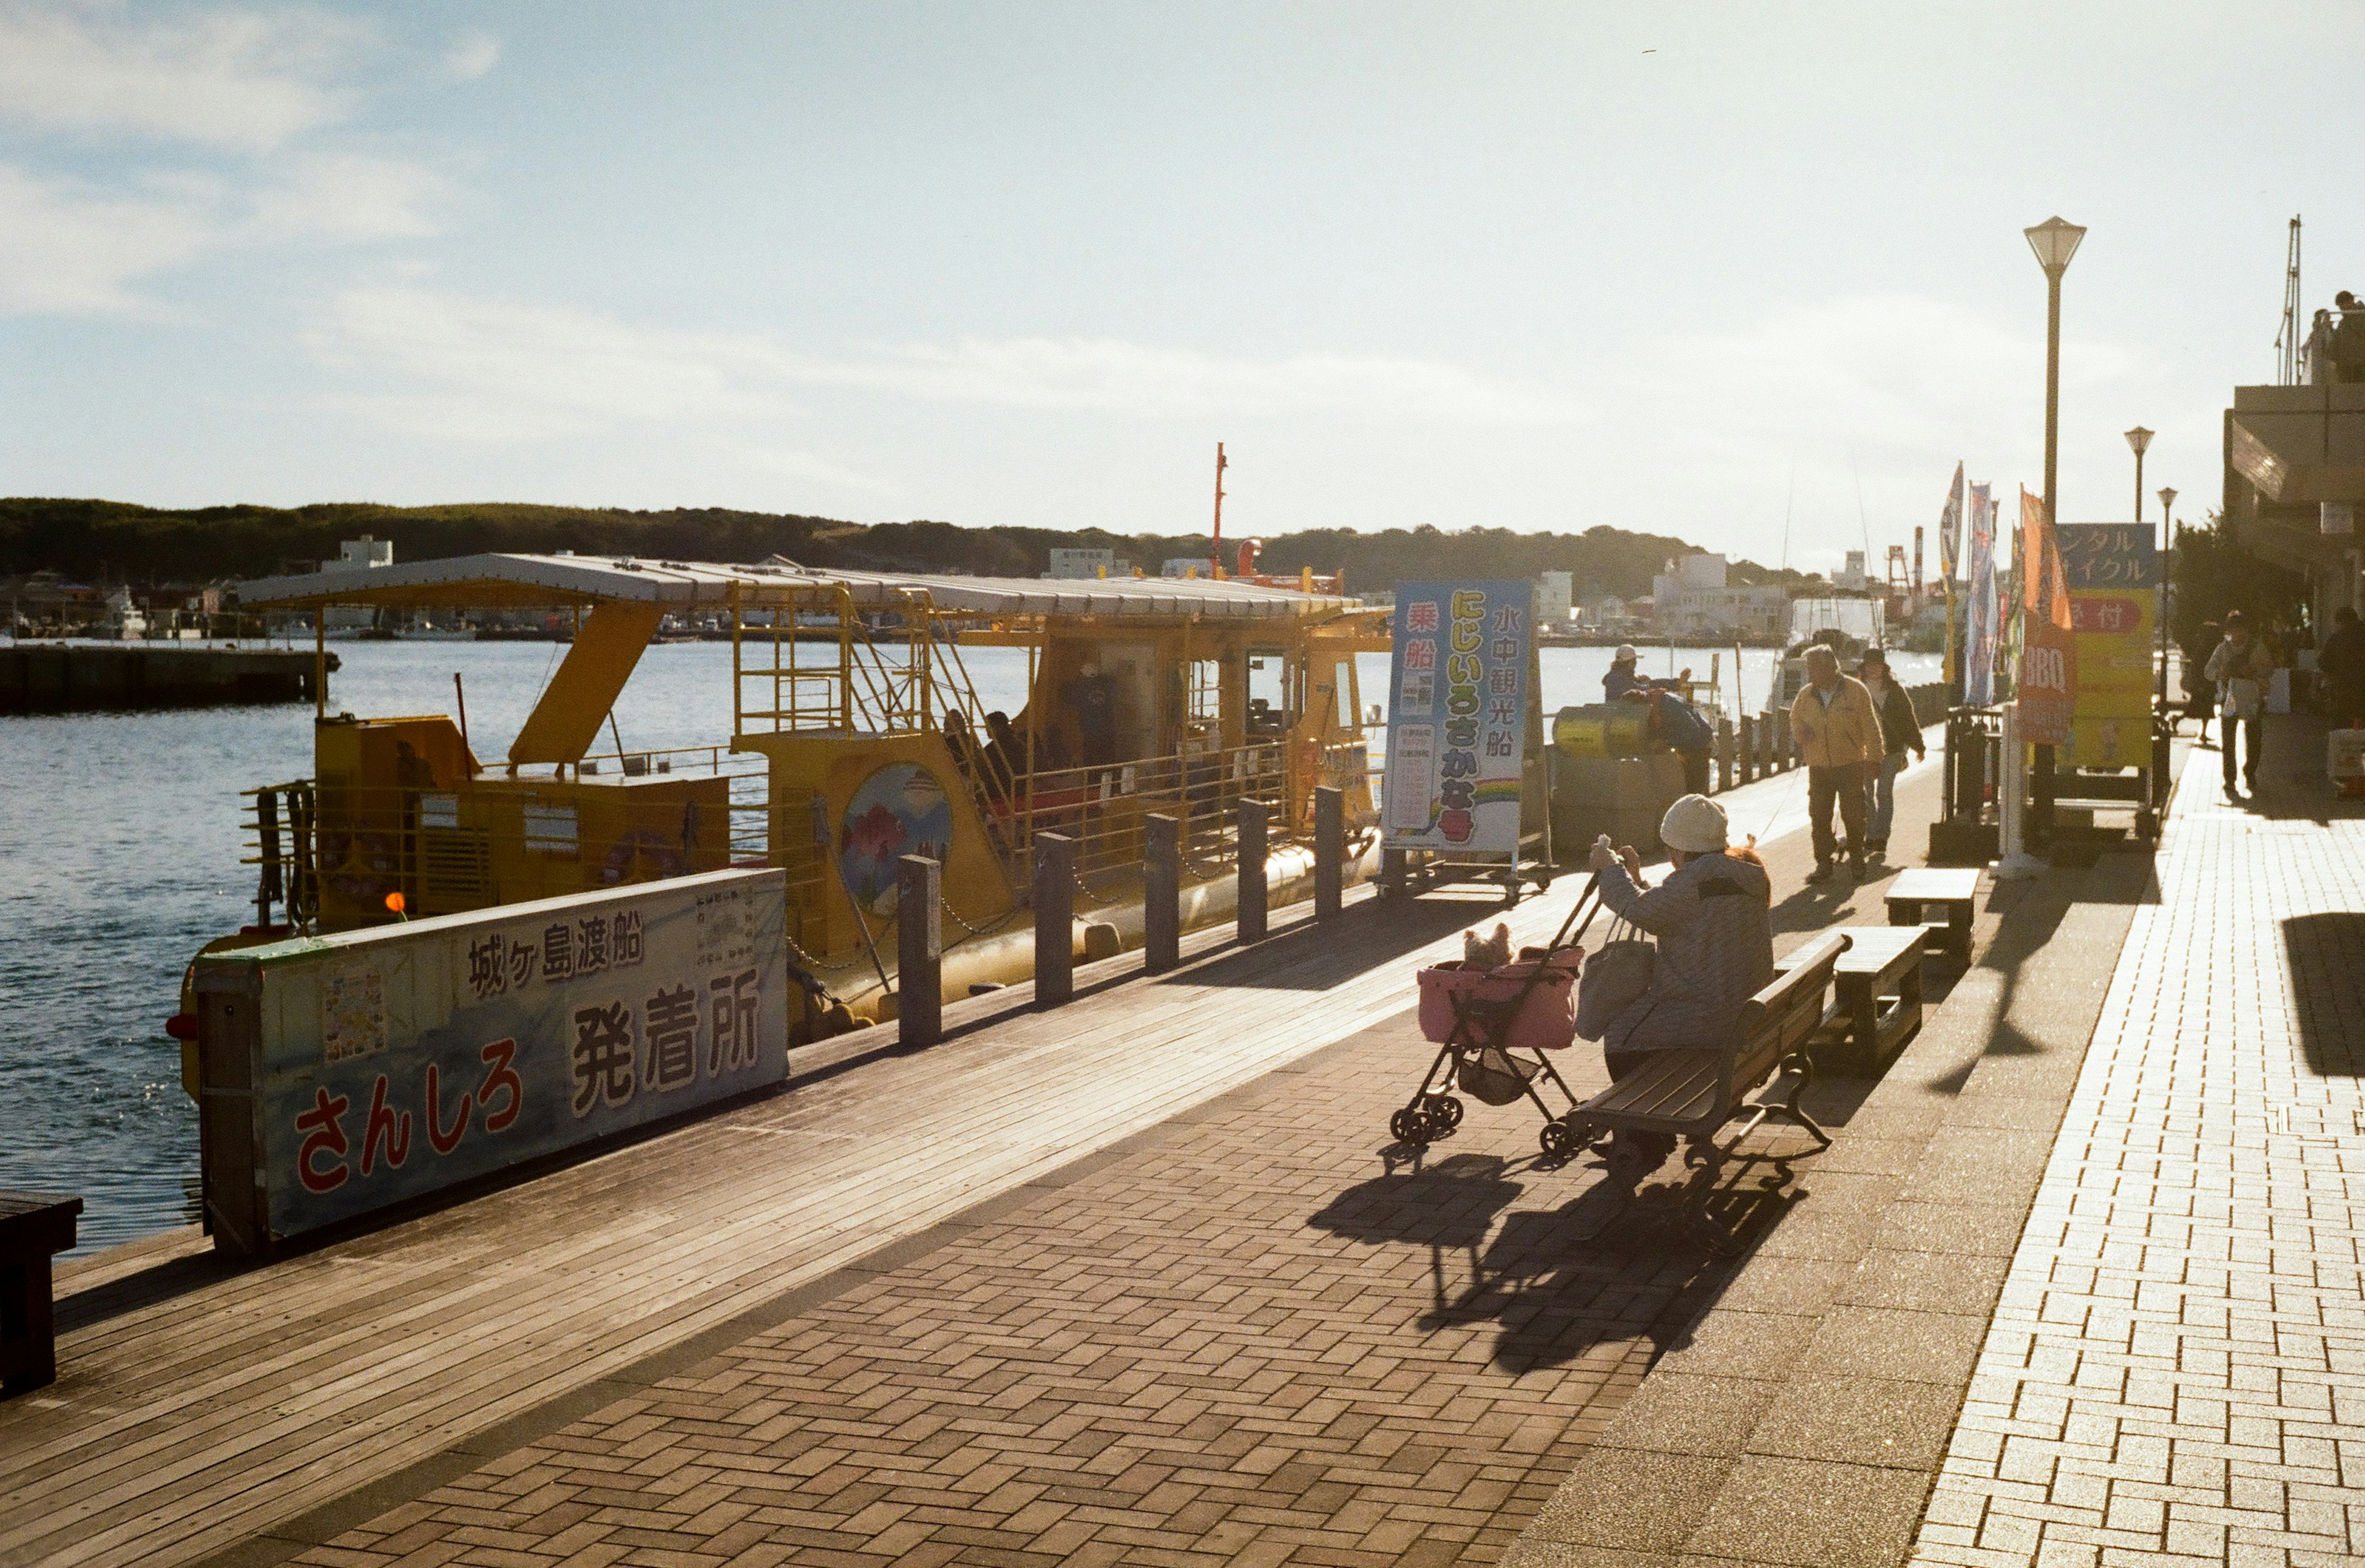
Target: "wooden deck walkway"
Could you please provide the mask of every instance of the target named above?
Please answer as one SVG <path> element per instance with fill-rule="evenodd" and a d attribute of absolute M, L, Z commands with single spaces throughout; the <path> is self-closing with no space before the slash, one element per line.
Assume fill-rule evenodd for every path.
<path fill-rule="evenodd" d="M 1081 970 L 1077 1002 L 1038 1013 L 1023 987 L 947 1009 L 952 1038 L 928 1053 L 896 1055 L 887 1030 L 799 1053 L 792 1091 L 439 1212 L 261 1268 L 230 1271 L 190 1231 L 69 1262 L 61 1275 L 61 1376 L 55 1386 L 0 1406 L 0 1563 L 176 1563 L 279 1561 L 340 1524 L 373 1486 L 572 1395 L 603 1402 L 636 1364 L 712 1335 L 742 1335 L 797 1288 L 1408 1006 L 1416 959 L 1459 955 L 1459 931 L 1497 903 L 1443 895 L 1384 907 L 1361 898 L 1331 926 L 1297 920 L 1245 951 L 1221 932 L 1200 935 L 1184 970 L 1139 981 L 1138 954 Z M 1575 899 L 1581 877 L 1512 912 L 1519 938 L 1541 941 Z"/>

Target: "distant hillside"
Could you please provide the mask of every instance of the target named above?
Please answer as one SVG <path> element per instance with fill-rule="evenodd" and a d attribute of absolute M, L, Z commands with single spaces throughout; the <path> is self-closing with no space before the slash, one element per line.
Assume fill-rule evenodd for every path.
<path fill-rule="evenodd" d="M 806 565 L 1033 577 L 1044 571 L 1053 547 L 1108 548 L 1153 573 L 1169 557 L 1205 555 L 1206 535 L 1160 536 L 1026 528 L 967 528 L 934 521 L 866 525 L 819 518 L 704 509 L 644 511 L 502 503 L 399 508 L 366 503 L 321 504 L 286 510 L 246 505 L 164 511 L 104 500 L 0 498 L 0 577 L 50 568 L 73 579 L 186 584 L 274 574 L 336 556 L 339 542 L 366 532 L 393 542 L 398 562 L 495 551 L 631 554 L 644 558 L 750 562 L 777 554 Z M 1667 560 L 1695 548 L 1680 540 L 1602 526 L 1577 534 L 1515 532 L 1507 529 L 1316 530 L 1269 539 L 1260 563 L 1268 573 L 1346 570 L 1351 591 L 1441 573 L 1525 578 L 1550 568 L 1574 572 L 1579 595 L 1644 595 Z M 1800 582 L 1805 577 L 1740 562 L 1732 569 L 1738 583 Z"/>

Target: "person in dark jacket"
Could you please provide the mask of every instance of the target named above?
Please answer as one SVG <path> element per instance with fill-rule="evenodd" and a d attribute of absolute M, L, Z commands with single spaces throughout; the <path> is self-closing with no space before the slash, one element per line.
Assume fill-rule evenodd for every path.
<path fill-rule="evenodd" d="M 2331 355 L 2339 381 L 2343 383 L 2365 383 L 2365 303 L 2348 291 L 2341 291 L 2335 299 L 2342 313 L 2332 337 Z"/>
<path fill-rule="evenodd" d="M 1903 767 L 1909 746 L 1917 757 L 1926 757 L 1926 743 L 1910 693 L 1892 678 L 1884 649 L 1873 648 L 1863 656 L 1858 676 L 1875 701 L 1885 745 L 1884 755 L 1867 777 L 1868 853 L 1884 855 L 1893 822 L 1895 779 Z"/>
<path fill-rule="evenodd" d="M 2336 727 L 2365 727 L 2365 630 L 2354 608 L 2344 606 L 2336 611 L 2334 627 L 2318 652 L 2318 671 L 2325 687 L 2325 712 Z"/>

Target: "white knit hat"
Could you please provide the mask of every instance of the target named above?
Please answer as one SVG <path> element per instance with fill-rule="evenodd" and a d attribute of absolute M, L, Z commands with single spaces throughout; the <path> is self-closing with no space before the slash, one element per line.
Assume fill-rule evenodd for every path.
<path fill-rule="evenodd" d="M 1664 813 L 1660 829 L 1660 839 L 1668 848 L 1690 854 L 1706 854 L 1722 851 L 1728 845 L 1728 820 L 1724 808 L 1700 794 L 1687 794 L 1676 800 Z"/>

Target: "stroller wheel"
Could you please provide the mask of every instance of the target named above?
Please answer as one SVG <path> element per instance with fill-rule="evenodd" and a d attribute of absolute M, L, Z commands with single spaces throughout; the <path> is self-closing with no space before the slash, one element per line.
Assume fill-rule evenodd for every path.
<path fill-rule="evenodd" d="M 1437 1099 L 1429 1108 L 1429 1114 L 1439 1121 L 1445 1129 L 1458 1128 L 1463 1119 L 1464 1110 L 1463 1103 L 1454 1095 L 1445 1095 Z"/>
<path fill-rule="evenodd" d="M 1423 1147 L 1430 1141 L 1430 1129 L 1429 1119 L 1417 1109 L 1404 1106 L 1391 1115 L 1389 1129 L 1392 1136 L 1400 1142 L 1416 1147 Z"/>
<path fill-rule="evenodd" d="M 1578 1148 L 1578 1140 L 1573 1129 L 1564 1122 L 1554 1120 L 1544 1123 L 1539 1133 L 1539 1144 L 1545 1158 L 1558 1160 L 1572 1158 Z"/>

